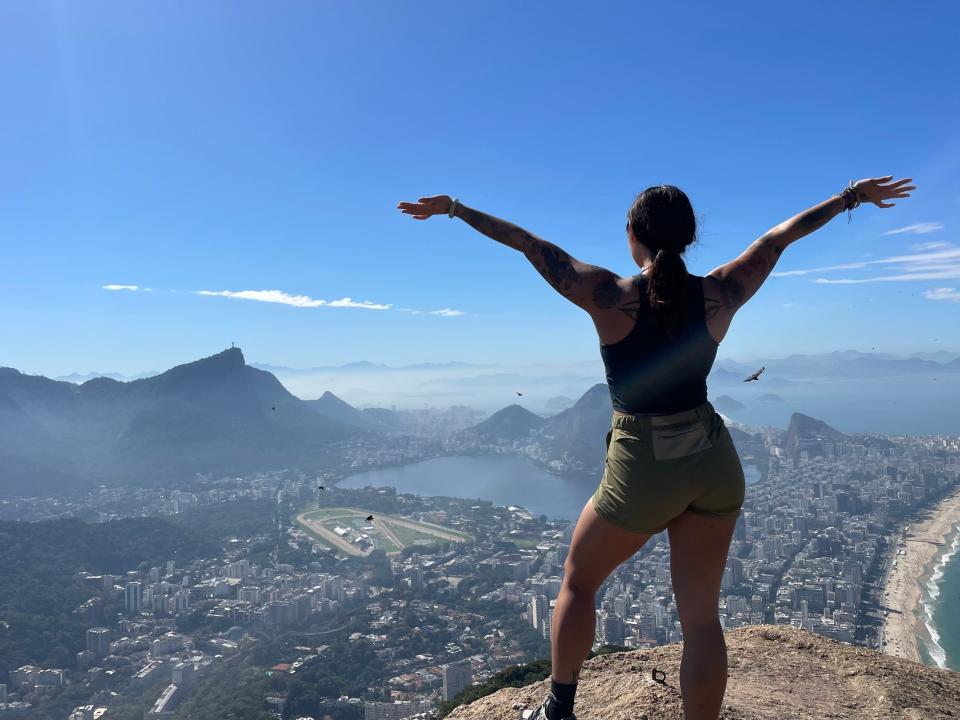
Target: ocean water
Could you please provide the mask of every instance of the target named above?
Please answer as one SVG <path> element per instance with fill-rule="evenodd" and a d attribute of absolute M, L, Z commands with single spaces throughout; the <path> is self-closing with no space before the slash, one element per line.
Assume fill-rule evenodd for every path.
<path fill-rule="evenodd" d="M 921 637 L 919 645 L 924 663 L 960 672 L 960 560 L 957 555 L 960 550 L 960 525 L 943 546 L 943 551 L 935 560 L 924 586 L 921 600 L 922 608 L 921 614 L 929 637 Z"/>
<path fill-rule="evenodd" d="M 726 394 L 744 405 L 743 409 L 724 413 L 735 420 L 750 425 L 768 425 L 785 428 L 789 423 L 791 413 L 798 412 L 817 418 L 845 433 L 876 433 L 892 435 L 960 435 L 960 405 L 955 401 L 960 395 L 960 372 L 934 378 L 907 376 L 880 378 L 808 381 L 785 387 L 759 383 L 738 386 L 718 384 L 709 387 L 711 399 Z M 773 402 L 761 399 L 767 392 L 779 396 L 783 402 Z"/>

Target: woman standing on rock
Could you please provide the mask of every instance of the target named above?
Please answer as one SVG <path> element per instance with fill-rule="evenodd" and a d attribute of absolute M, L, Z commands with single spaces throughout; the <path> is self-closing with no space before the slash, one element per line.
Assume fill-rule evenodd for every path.
<path fill-rule="evenodd" d="M 612 571 L 641 548 L 650 536 L 667 529 L 671 553 L 671 575 L 684 641 L 680 678 L 686 720 L 715 720 L 719 715 L 727 679 L 726 647 L 718 615 L 720 586 L 731 538 L 744 496 L 744 475 L 733 442 L 722 420 L 707 400 L 706 378 L 735 313 L 758 291 L 787 245 L 815 231 L 837 215 L 865 201 L 886 208 L 890 199 L 909 197 L 909 179 L 893 182 L 889 176 L 854 182 L 835 196 L 769 230 L 736 258 L 703 277 L 688 274 L 682 255 L 696 239 L 696 218 L 686 194 L 672 185 L 653 186 L 639 194 L 627 215 L 626 232 L 629 251 L 641 273 L 625 279 L 608 270 L 576 260 L 559 247 L 511 223 L 473 209 L 444 194 L 397 204 L 402 212 L 422 221 L 438 213 L 460 218 L 485 235 L 522 253 L 559 293 L 589 313 L 596 327 L 614 409 L 602 481 L 577 521 L 553 618 L 551 691 L 538 708 L 524 714 L 531 720 L 566 720 L 572 717 L 579 672 L 595 638 L 595 594 Z"/>

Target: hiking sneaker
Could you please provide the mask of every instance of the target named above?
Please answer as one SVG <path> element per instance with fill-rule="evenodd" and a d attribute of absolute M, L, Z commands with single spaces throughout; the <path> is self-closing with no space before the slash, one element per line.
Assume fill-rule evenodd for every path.
<path fill-rule="evenodd" d="M 552 705 L 554 706 L 559 703 L 552 693 L 548 693 L 542 704 L 532 709 L 523 710 L 520 715 L 520 720 L 550 720 L 550 716 L 548 712 Z M 576 715 L 572 712 L 567 718 L 559 718 L 556 720 L 576 720 Z"/>

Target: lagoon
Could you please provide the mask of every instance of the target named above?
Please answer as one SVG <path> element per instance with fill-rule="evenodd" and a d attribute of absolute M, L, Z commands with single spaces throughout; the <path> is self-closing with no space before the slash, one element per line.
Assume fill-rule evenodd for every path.
<path fill-rule="evenodd" d="M 426 496 L 445 496 L 486 500 L 502 506 L 517 505 L 525 508 L 538 515 L 543 513 L 552 519 L 576 520 L 584 505 L 593 493 L 599 480 L 599 472 L 595 479 L 578 476 L 556 476 L 526 460 L 514 457 L 494 456 L 448 456 L 421 461 L 413 464 L 369 471 L 350 476 L 336 483 L 339 488 L 354 489 L 370 486 L 395 488 L 398 492 Z M 756 483 L 761 478 L 754 465 L 744 465 L 748 485 Z"/>

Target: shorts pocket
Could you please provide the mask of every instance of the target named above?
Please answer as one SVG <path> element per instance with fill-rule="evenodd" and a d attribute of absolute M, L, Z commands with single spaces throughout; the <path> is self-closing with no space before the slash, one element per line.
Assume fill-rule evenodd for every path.
<path fill-rule="evenodd" d="M 605 441 L 605 461 L 609 457 L 610 449 L 610 445 L 612 437 L 613 429 L 612 429 L 606 434 Z"/>
<path fill-rule="evenodd" d="M 703 423 L 698 420 L 687 424 L 662 427 L 651 427 L 653 452 L 655 460 L 672 460 L 686 457 L 713 447 Z"/>

